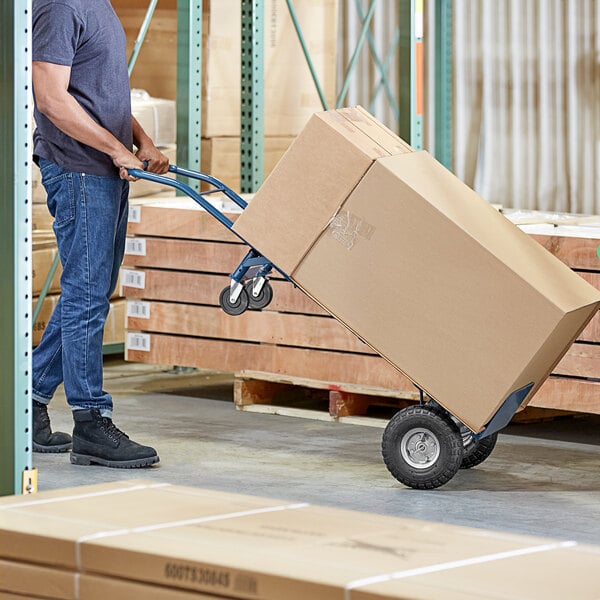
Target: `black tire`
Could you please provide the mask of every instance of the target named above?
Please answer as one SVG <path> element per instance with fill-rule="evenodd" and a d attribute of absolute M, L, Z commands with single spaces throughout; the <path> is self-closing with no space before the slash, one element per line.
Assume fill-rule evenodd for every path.
<path fill-rule="evenodd" d="M 460 467 L 462 469 L 468 469 L 476 466 L 480 464 L 488 458 L 492 452 L 497 442 L 498 433 L 496 432 L 482 439 L 478 440 L 471 438 L 464 446 L 463 458 Z"/>
<path fill-rule="evenodd" d="M 249 299 L 245 289 L 242 289 L 235 303 L 231 303 L 230 298 L 230 286 L 227 286 L 220 292 L 219 303 L 224 312 L 230 315 L 237 316 L 242 314 L 248 309 L 249 303 Z"/>
<path fill-rule="evenodd" d="M 269 282 L 265 281 L 258 296 L 253 296 L 252 291 L 253 281 L 251 280 L 245 284 L 245 289 L 249 299 L 249 307 L 253 310 L 261 310 L 267 307 L 271 302 L 273 298 L 273 290 Z"/>
<path fill-rule="evenodd" d="M 403 409 L 396 413 L 385 428 L 382 440 L 382 452 L 384 461 L 389 471 L 398 481 L 411 488 L 424 490 L 437 488 L 445 484 L 458 472 L 463 456 L 463 444 L 459 429 L 450 417 L 431 407 L 415 405 Z"/>

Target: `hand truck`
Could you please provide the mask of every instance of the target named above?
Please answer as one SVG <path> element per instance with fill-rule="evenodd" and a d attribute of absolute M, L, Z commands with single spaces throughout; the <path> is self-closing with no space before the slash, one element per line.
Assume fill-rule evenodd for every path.
<path fill-rule="evenodd" d="M 467 469 L 478 465 L 488 458 L 495 446 L 498 433 L 510 420 L 533 386 L 530 384 L 510 395 L 482 432 L 475 433 L 416 385 L 420 395 L 419 403 L 400 410 L 391 418 L 384 431 L 382 439 L 382 454 L 387 468 L 398 481 L 415 489 L 434 489 L 447 483 L 460 469 Z M 254 248 L 232 228 L 234 223 L 205 198 L 219 191 L 243 210 L 247 207 L 247 202 L 222 182 L 211 176 L 173 165 L 168 168 L 170 173 L 204 182 L 211 186 L 210 190 L 197 192 L 191 187 L 176 179 L 137 169 L 127 170 L 130 176 L 165 185 L 179 190 L 191 198 L 237 236 L 250 249 L 230 277 L 230 284 L 221 291 L 219 301 L 221 307 L 228 315 L 242 315 L 247 309 L 260 310 L 268 306 L 274 295 L 268 278 L 275 269 L 283 278 L 293 284 L 291 278 Z"/>

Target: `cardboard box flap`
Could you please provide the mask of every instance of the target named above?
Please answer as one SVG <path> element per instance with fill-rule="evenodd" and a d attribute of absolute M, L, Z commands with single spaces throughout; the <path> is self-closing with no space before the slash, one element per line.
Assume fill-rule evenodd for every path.
<path fill-rule="evenodd" d="M 543 248 L 486 202 L 477 194 L 425 151 L 379 159 L 378 163 L 396 175 L 399 181 L 398 194 L 402 196 L 402 189 L 408 188 L 413 193 L 417 193 L 491 253 L 497 259 L 503 262 L 520 277 L 553 302 L 560 311 L 567 312 L 579 308 L 585 304 L 592 304 L 600 300 L 600 292 L 577 275 L 569 268 Z"/>
<path fill-rule="evenodd" d="M 351 122 L 354 126 L 384 149 L 391 155 L 402 153 L 413 152 L 413 148 L 396 134 L 386 127 L 376 119 L 361 106 L 338 109 L 336 112 Z"/>

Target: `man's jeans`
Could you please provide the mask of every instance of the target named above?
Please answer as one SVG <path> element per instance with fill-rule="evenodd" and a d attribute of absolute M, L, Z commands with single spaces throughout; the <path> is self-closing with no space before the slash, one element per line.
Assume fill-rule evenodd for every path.
<path fill-rule="evenodd" d="M 124 252 L 128 210 L 128 182 L 115 177 L 104 177 L 66 171 L 50 161 L 40 159 L 42 182 L 47 192 L 49 212 L 56 218 L 53 225 L 63 270 L 61 278 L 61 295 L 39 345 L 33 352 L 33 399 L 48 404 L 59 384 L 64 381 L 66 400 L 73 409 L 98 408 L 108 417 L 112 410 L 112 397 L 102 389 L 103 381 L 102 347 L 104 327 L 109 308 L 109 300 L 115 288 Z"/>

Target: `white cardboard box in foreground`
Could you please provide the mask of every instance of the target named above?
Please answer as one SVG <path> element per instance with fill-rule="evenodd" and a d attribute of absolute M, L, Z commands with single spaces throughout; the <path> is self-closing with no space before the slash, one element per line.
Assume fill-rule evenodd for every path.
<path fill-rule="evenodd" d="M 291 277 L 294 282 L 439 403 L 477 433 L 485 428 L 503 405 L 513 410 L 528 402 L 600 306 L 600 293 L 510 222 L 426 152 L 415 152 L 360 107 L 315 114 L 234 225 L 234 230 Z"/>
<path fill-rule="evenodd" d="M 344 510 L 138 480 L 111 483 L 0 499 L 0 591 L 37 595 L 64 600 L 140 599 L 149 600 L 184 600 L 177 590 L 237 599 L 272 600 L 474 600 L 506 598 L 557 600 L 596 600 L 600 594 L 600 550 L 594 546 Z"/>

